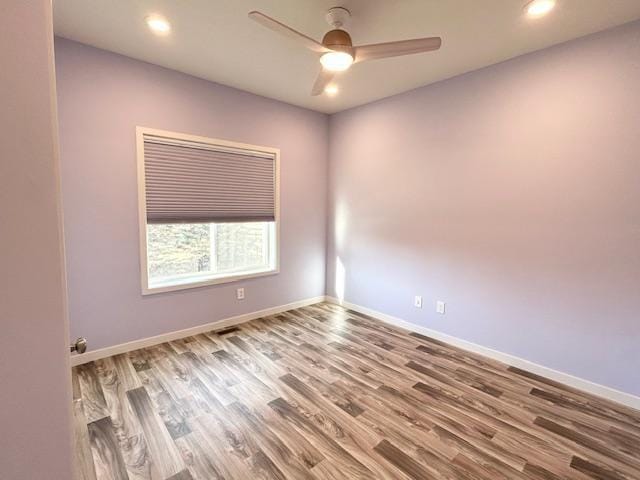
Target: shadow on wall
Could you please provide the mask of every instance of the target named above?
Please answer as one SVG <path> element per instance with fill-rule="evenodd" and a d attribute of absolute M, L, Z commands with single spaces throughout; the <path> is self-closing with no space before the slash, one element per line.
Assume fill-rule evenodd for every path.
<path fill-rule="evenodd" d="M 345 285 L 346 271 L 342 261 L 341 261 L 340 257 L 336 257 L 335 280 L 335 290 L 338 300 L 342 303 L 345 298 Z"/>

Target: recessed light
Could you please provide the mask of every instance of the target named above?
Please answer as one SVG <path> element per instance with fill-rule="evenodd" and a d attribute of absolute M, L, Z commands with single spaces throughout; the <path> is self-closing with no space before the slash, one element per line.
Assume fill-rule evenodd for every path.
<path fill-rule="evenodd" d="M 161 35 L 165 35 L 169 33 L 171 29 L 169 22 L 165 18 L 155 15 L 146 17 L 145 19 L 148 26 L 154 33 Z"/>
<path fill-rule="evenodd" d="M 332 84 L 325 86 L 324 92 L 330 96 L 334 96 L 338 93 L 339 89 L 338 89 L 337 85 Z"/>
<path fill-rule="evenodd" d="M 354 60 L 353 56 L 348 53 L 340 51 L 332 51 L 321 55 L 320 61 L 322 65 L 326 70 L 333 71 L 342 71 L 346 70 L 350 67 Z"/>
<path fill-rule="evenodd" d="M 557 0 L 533 0 L 524 7 L 529 17 L 536 18 L 541 17 L 549 13 L 555 6 Z"/>

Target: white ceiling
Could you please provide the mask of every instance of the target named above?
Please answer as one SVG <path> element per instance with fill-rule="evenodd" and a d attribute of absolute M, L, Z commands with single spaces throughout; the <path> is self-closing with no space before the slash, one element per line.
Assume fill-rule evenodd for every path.
<path fill-rule="evenodd" d="M 640 0 L 557 0 L 557 7 L 547 17 L 531 20 L 523 12 L 524 0 L 54 0 L 54 26 L 57 35 L 261 95 L 323 112 L 332 113 L 457 75 L 574 38 L 640 18 Z M 355 65 L 336 80 L 341 92 L 333 98 L 326 96 L 310 97 L 310 89 L 320 66 L 315 54 L 294 42 L 264 28 L 247 18 L 248 11 L 259 10 L 319 40 L 329 27 L 324 18 L 327 9 L 337 5 L 347 7 L 352 13 L 351 24 L 348 28 L 355 44 L 375 43 L 427 36 L 443 36 L 443 47 L 437 52 L 373 61 Z M 149 32 L 144 21 L 145 16 L 153 13 L 165 16 L 172 24 L 172 33 L 164 38 Z"/>

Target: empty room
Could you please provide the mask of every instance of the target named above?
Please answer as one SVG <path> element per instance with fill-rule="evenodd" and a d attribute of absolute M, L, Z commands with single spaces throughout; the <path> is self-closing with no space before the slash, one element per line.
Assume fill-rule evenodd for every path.
<path fill-rule="evenodd" d="M 640 4 L 639 0 L 5 0 L 0 8 L 0 155 L 0 239 L 3 275 L 0 290 L 0 480 L 116 480 L 387 479 L 412 480 L 640 480 Z"/>

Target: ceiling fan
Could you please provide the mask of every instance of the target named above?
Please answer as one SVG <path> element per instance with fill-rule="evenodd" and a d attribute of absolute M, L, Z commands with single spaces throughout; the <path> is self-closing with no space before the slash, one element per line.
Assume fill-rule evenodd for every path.
<path fill-rule="evenodd" d="M 334 28 L 324 35 L 321 43 L 258 11 L 253 11 L 248 14 L 251 19 L 274 31 L 287 36 L 298 41 L 307 48 L 321 55 L 320 57 L 321 69 L 311 91 L 311 95 L 316 96 L 322 94 L 325 89 L 337 73 L 347 70 L 352 64 L 370 60 L 427 52 L 439 49 L 443 40 L 439 37 L 432 37 L 358 46 L 353 46 L 350 35 L 343 28 L 351 17 L 350 11 L 342 7 L 333 7 L 327 12 L 326 21 Z"/>

